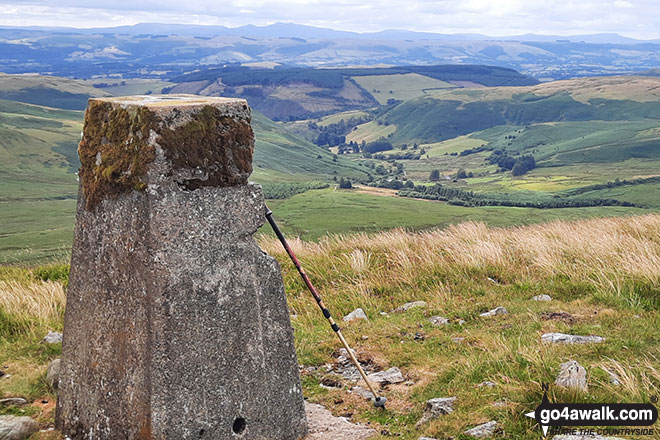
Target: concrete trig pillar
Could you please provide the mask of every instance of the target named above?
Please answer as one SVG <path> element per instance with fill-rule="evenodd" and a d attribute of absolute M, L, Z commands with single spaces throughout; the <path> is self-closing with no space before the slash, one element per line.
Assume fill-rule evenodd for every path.
<path fill-rule="evenodd" d="M 264 222 L 264 202 L 261 187 L 246 183 L 251 170 L 254 139 L 250 123 L 250 110 L 244 100 L 172 95 L 93 99 L 89 102 L 79 154 L 81 159 L 80 188 L 65 319 L 62 366 L 56 421 L 63 433 L 74 439 L 196 439 L 297 440 L 307 433 L 303 399 L 282 279 L 277 262 L 262 251 L 251 237 Z"/>

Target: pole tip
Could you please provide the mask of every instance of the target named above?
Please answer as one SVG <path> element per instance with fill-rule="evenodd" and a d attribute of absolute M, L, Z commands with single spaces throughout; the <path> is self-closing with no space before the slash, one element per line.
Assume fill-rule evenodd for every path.
<path fill-rule="evenodd" d="M 381 408 L 385 409 L 385 404 L 387 400 L 386 397 L 382 396 L 378 397 L 377 396 L 373 403 L 376 408 Z"/>

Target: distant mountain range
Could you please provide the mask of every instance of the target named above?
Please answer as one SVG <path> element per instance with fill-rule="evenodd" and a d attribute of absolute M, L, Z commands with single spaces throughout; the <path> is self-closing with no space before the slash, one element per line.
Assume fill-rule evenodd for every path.
<path fill-rule="evenodd" d="M 97 76 L 156 77 L 165 79 L 200 69 L 238 64 L 247 65 L 332 67 L 362 65 L 396 65 L 478 64 L 511 68 L 543 80 L 588 76 L 635 73 L 660 68 L 660 40 L 637 40 L 614 34 L 599 34 L 566 36 L 529 34 L 516 36 L 494 37 L 477 34 L 447 34 L 392 30 L 370 33 L 347 32 L 288 23 L 278 23 L 264 27 L 250 26 L 234 27 L 144 23 L 132 26 L 86 29 L 31 27 L 0 27 L 0 69 L 7 73 L 39 73 L 84 78 Z"/>
<path fill-rule="evenodd" d="M 442 40 L 477 40 L 500 41 L 541 42 L 566 41 L 599 44 L 621 44 L 660 43 L 660 40 L 642 40 L 625 37 L 615 33 L 602 33 L 564 36 L 556 35 L 527 34 L 495 37 L 482 34 L 465 33 L 455 34 L 449 34 L 392 29 L 375 32 L 360 33 L 289 23 L 278 22 L 267 26 L 260 26 L 248 25 L 232 28 L 223 26 L 153 23 L 140 23 L 135 25 L 101 28 L 39 27 L 12 27 L 16 29 L 50 32 L 84 34 L 114 33 L 132 35 L 146 34 L 151 35 L 156 34 L 198 36 L 241 36 L 266 38 L 291 37 L 318 39 L 357 39 L 390 40 L 408 39 L 419 40 L 423 39 Z"/>

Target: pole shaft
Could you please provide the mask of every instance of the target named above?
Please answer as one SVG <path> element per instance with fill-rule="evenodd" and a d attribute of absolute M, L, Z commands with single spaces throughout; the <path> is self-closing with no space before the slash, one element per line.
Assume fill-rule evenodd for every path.
<path fill-rule="evenodd" d="M 309 290 L 326 318 L 347 352 L 349 357 L 376 400 L 379 398 L 358 361 L 355 357 L 348 343 L 344 337 L 339 326 L 335 322 L 326 306 L 324 304 L 318 292 L 307 275 L 299 261 L 272 216 L 272 211 L 266 207 L 266 217 L 273 230 L 289 256 L 301 277 Z"/>

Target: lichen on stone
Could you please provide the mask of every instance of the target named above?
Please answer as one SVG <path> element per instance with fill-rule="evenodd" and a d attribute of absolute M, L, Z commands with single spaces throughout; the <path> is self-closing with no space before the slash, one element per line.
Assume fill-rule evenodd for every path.
<path fill-rule="evenodd" d="M 107 102 L 90 100 L 85 116 L 85 126 L 83 136 L 78 148 L 81 164 L 79 175 L 85 200 L 85 209 L 92 210 L 105 198 L 115 198 L 124 193 L 145 188 L 144 178 L 149 164 L 155 160 L 156 155 L 154 146 L 149 144 L 148 140 L 150 131 L 157 128 L 158 121 L 154 113 L 144 107 L 130 107 L 126 109 Z"/>
<path fill-rule="evenodd" d="M 173 171 L 184 170 L 199 170 L 203 176 L 198 178 L 189 177 L 177 182 L 190 191 L 205 186 L 230 186 L 246 184 L 248 178 L 252 171 L 252 159 L 254 147 L 254 137 L 249 118 L 232 118 L 216 107 L 208 105 L 192 115 L 191 120 L 176 128 L 163 128 L 157 143 L 164 149 L 165 156 L 171 164 Z"/>

